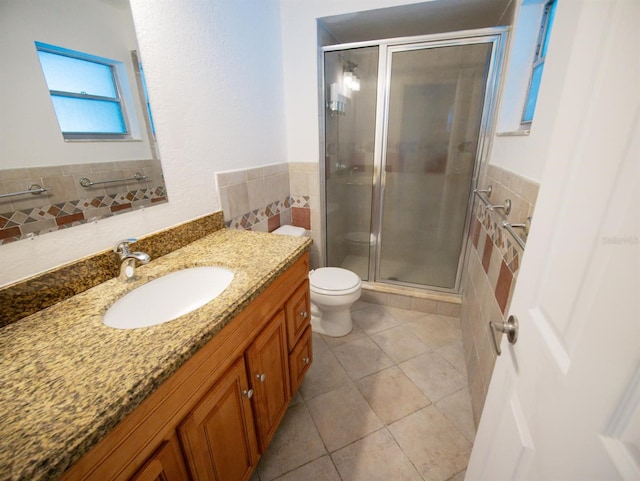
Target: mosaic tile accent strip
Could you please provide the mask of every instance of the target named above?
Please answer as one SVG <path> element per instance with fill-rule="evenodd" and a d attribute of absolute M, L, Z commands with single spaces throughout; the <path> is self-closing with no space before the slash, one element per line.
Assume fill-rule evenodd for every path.
<path fill-rule="evenodd" d="M 309 202 L 310 196 L 295 195 L 297 196 L 288 196 L 281 200 L 276 201 L 269 204 L 263 208 L 259 208 L 230 220 L 225 223 L 226 227 L 234 229 L 247 230 L 251 230 L 256 224 L 267 221 L 275 216 L 278 216 L 286 210 L 292 207 L 297 207 L 310 208 Z"/>
<path fill-rule="evenodd" d="M 485 228 L 488 236 L 497 249 L 507 265 L 515 275 L 519 267 L 519 258 L 524 252 L 511 236 L 502 226 L 503 219 L 488 211 L 483 206 L 478 205 L 477 219 L 481 225 Z"/>
<path fill-rule="evenodd" d="M 150 205 L 168 201 L 164 186 L 158 186 L 154 188 L 146 188 L 137 190 L 99 196 L 91 198 L 74 200 L 53 204 L 44 204 L 34 208 L 0 213 L 0 245 L 41 234 L 93 221 L 97 219 L 110 216 L 117 212 L 130 211 Z"/>
<path fill-rule="evenodd" d="M 38 275 L 15 284 L 0 289 L 0 327 L 10 324 L 104 282 L 118 275 L 118 261 L 115 254 L 108 250 Z M 167 229 L 140 239 L 133 245 L 134 249 L 148 253 L 152 259 L 158 258 L 195 241 L 224 227 L 223 213 L 220 211 Z"/>

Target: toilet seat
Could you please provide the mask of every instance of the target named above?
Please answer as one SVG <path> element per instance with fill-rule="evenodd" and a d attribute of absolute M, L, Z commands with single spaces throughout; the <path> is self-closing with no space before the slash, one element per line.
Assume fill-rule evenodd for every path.
<path fill-rule="evenodd" d="M 323 267 L 315 270 L 311 272 L 309 277 L 310 281 L 310 290 L 319 294 L 338 296 L 339 295 L 347 295 L 357 291 L 361 285 L 361 278 L 354 273 L 346 269 L 333 267 Z"/>

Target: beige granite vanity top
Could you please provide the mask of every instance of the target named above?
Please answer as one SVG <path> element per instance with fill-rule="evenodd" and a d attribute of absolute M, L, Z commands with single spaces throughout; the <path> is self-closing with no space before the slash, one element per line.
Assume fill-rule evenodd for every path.
<path fill-rule="evenodd" d="M 131 283 L 113 279 L 3 328 L 0 333 L 0 479 L 23 480 L 53 479 L 59 476 L 94 445 L 230 321 L 307 249 L 311 241 L 305 238 L 223 229 L 138 268 L 138 279 Z M 118 330 L 102 325 L 102 315 L 114 302 L 128 291 L 155 277 L 183 268 L 216 264 L 235 271 L 233 282 L 219 297 L 192 313 L 162 325 L 132 330 Z"/>

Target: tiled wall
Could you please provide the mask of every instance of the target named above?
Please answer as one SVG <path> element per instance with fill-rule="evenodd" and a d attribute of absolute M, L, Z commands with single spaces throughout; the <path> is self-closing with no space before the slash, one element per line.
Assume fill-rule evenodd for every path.
<path fill-rule="evenodd" d="M 518 273 L 523 251 L 502 226 L 503 219 L 513 224 L 524 223 L 528 216 L 532 218 L 538 191 L 538 184 L 499 167 L 489 165 L 479 185 L 484 188 L 491 184 L 493 190 L 489 199 L 492 204 L 501 205 L 506 198 L 512 201 L 512 209 L 507 217 L 499 208 L 490 213 L 479 199 L 475 201 L 472 227 L 472 239 L 467 248 L 467 265 L 463 276 L 461 322 L 464 346 L 474 417 L 477 428 L 496 359 L 496 355 L 491 338 L 490 321 L 505 322 Z M 521 230 L 517 230 L 524 240 L 524 235 Z"/>
<path fill-rule="evenodd" d="M 220 203 L 224 213 L 226 226 L 230 228 L 270 232 L 286 223 L 307 229 L 314 242 L 310 254 L 311 267 L 319 266 L 321 248 L 318 167 L 317 163 L 280 163 L 261 167 L 225 172 L 220 172 L 216 174 Z"/>
<path fill-rule="evenodd" d="M 0 198 L 0 244 L 6 243 L 36 235 L 88 222 L 120 213 L 167 201 L 165 185 L 159 160 L 144 160 L 66 165 L 51 167 L 8 169 L 0 171 L 0 195 L 28 190 L 30 185 L 37 184 L 49 191 L 37 195 L 29 194 Z M 137 172 L 145 175 L 147 179 L 140 181 L 129 181 L 98 185 L 85 188 L 80 185 L 80 179 L 85 177 L 94 182 L 134 177 Z"/>

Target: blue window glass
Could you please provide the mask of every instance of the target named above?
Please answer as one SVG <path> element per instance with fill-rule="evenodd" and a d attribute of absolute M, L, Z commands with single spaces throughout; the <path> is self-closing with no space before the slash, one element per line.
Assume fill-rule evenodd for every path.
<path fill-rule="evenodd" d="M 145 76 L 142 64 L 141 62 L 138 62 L 138 66 L 140 74 L 141 82 L 148 115 L 151 130 L 154 136 L 155 134 L 155 127 L 151 110 Z"/>
<path fill-rule="evenodd" d="M 534 67 L 529 88 L 529 93 L 526 100 L 524 112 L 523 117 L 523 122 L 531 122 L 533 118 L 534 113 L 539 89 L 542 76 L 543 64 L 540 64 Z"/>
<path fill-rule="evenodd" d="M 128 133 L 122 106 L 117 87 L 114 72 L 115 61 L 111 61 L 90 55 L 36 42 L 36 47 L 43 72 L 51 97 L 60 128 L 65 138 L 125 138 Z"/>
<path fill-rule="evenodd" d="M 61 96 L 52 94 L 52 99 L 60 127 L 62 132 L 71 133 L 126 133 L 126 127 L 119 103 L 104 100 L 84 99 Z"/>
<path fill-rule="evenodd" d="M 543 70 L 549 44 L 550 33 L 554 19 L 557 0 L 550 0 L 545 4 L 542 17 L 533 65 L 529 88 L 526 96 L 522 119 L 522 124 L 529 124 L 532 122 L 542 77 Z"/>

